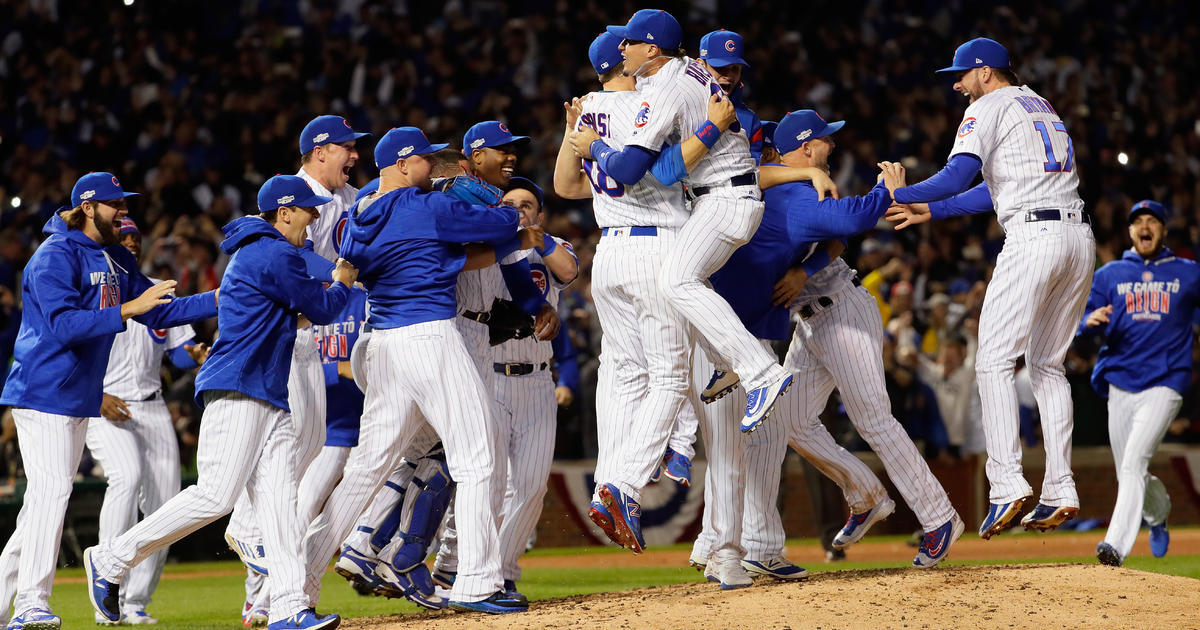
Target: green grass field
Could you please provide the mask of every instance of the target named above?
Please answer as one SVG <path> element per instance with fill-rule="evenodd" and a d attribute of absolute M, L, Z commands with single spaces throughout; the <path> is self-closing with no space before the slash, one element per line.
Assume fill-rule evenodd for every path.
<path fill-rule="evenodd" d="M 221 577 L 203 576 L 214 572 L 233 573 L 242 567 L 236 561 L 169 565 L 149 611 L 160 620 L 160 627 L 194 629 L 240 627 L 240 608 L 244 595 L 242 578 L 233 575 Z M 687 566 L 631 569 L 604 567 L 603 556 L 628 552 L 613 548 L 536 549 L 529 555 L 540 556 L 595 557 L 596 569 L 528 569 L 520 585 L 522 592 L 534 600 L 601 592 L 618 591 L 650 586 L 703 581 L 701 574 Z M 386 615 L 419 610 L 406 601 L 356 595 L 342 577 L 330 570 L 325 577 L 320 612 L 338 612 L 345 618 Z M 64 628 L 90 627 L 94 622 L 80 568 L 58 571 L 58 578 L 77 578 L 73 583 L 56 585 L 51 602 L 53 609 L 62 617 Z M 1200 555 L 1170 555 L 1161 559 L 1145 556 L 1134 556 L 1125 564 L 1127 568 L 1200 579 Z M 811 572 L 899 567 L 898 563 L 862 562 L 842 562 L 835 564 L 809 564 L 805 567 Z M 1003 563 L 1040 563 L 1055 562 L 1096 563 L 1096 558 L 1090 557 L 1052 557 L 1024 560 L 1007 560 Z M 1000 562 L 951 562 L 946 564 L 996 564 Z M 794 540 L 788 544 L 818 544 L 811 540 Z M 680 544 L 676 549 L 691 548 Z"/>

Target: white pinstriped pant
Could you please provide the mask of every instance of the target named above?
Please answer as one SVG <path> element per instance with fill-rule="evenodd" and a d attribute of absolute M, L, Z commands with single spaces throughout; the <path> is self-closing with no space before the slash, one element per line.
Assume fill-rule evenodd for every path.
<path fill-rule="evenodd" d="M 603 236 L 598 244 L 593 266 L 593 295 L 603 331 L 597 412 L 599 454 L 595 479 L 597 483 L 613 483 L 624 493 L 639 501 L 641 488 L 646 485 L 665 452 L 673 425 L 689 389 L 689 325 L 668 301 L 658 279 L 678 236 L 671 230 L 659 227 L 657 235 L 637 236 L 624 234 Z M 612 414 L 628 417 L 628 421 L 614 418 Z"/>
<path fill-rule="evenodd" d="M 350 456 L 342 479 L 305 535 L 304 552 L 308 567 L 306 590 L 313 605 L 320 597 L 320 580 L 329 560 L 382 485 L 399 464 L 401 453 L 428 420 L 442 439 L 451 476 L 457 482 L 459 538 L 459 570 L 451 598 L 458 601 L 480 601 L 499 591 L 502 585 L 497 541 L 498 532 L 492 508 L 491 488 L 497 437 L 490 415 L 489 395 L 453 321 L 447 319 L 420 323 L 393 329 L 376 329 L 366 350 L 367 388 L 358 446 Z"/>
<path fill-rule="evenodd" d="M 708 281 L 709 277 L 723 266 L 735 250 L 749 241 L 759 226 L 763 213 L 762 194 L 756 185 L 716 189 L 691 201 L 692 214 L 676 237 L 672 250 L 662 261 L 659 285 L 662 296 L 692 325 L 712 359 L 724 363 L 722 369 L 731 368 L 740 376 L 743 386 L 749 391 L 786 376 L 773 353 L 765 349 L 745 327 L 727 301 L 714 291 Z"/>
<path fill-rule="evenodd" d="M 186 488 L 122 535 L 99 544 L 92 556 L 99 576 L 120 583 L 130 569 L 156 552 L 230 512 L 243 490 L 247 492 L 257 515 L 266 553 L 271 560 L 271 622 L 285 619 L 308 607 L 302 588 L 304 572 L 300 554 L 300 540 L 303 530 L 297 514 L 296 493 L 297 482 L 293 460 L 296 450 L 295 428 L 289 413 L 264 401 L 235 392 L 212 391 L 204 393 L 206 406 L 202 420 L 197 454 L 198 484 Z"/>
<path fill-rule="evenodd" d="M 557 415 L 555 384 L 550 371 L 546 369 L 523 376 L 506 376 L 497 374 L 494 383 L 495 398 L 499 411 L 497 418 L 503 440 L 508 442 L 509 463 L 507 485 L 499 531 L 499 539 L 503 579 L 518 581 L 522 578 L 518 561 L 536 527 L 541 513 L 554 451 Z"/>
<path fill-rule="evenodd" d="M 1026 222 L 1020 214 L 1005 222 L 1006 238 L 985 297 L 980 318 L 976 369 L 988 457 L 986 470 L 990 484 L 989 496 L 991 503 L 1004 503 L 1032 495 L 1032 488 L 1022 474 L 1018 405 L 1014 381 L 1015 360 L 1024 354 L 1038 405 L 1046 454 L 1046 468 L 1039 502 L 1056 507 L 1079 507 L 1079 501 L 1070 467 L 1073 406 L 1063 363 L 1086 304 L 1095 260 L 1095 242 L 1088 224 L 1053 221 Z"/>
<path fill-rule="evenodd" d="M 47 413 L 24 408 L 13 408 L 12 412 L 17 430 L 18 444 L 24 465 L 27 483 L 16 526 L 0 556 L 0 619 L 6 618 L 12 601 L 14 617 L 34 608 L 49 609 L 48 599 L 51 593 L 67 505 L 73 486 L 73 479 L 84 448 L 88 419 Z"/>
<path fill-rule="evenodd" d="M 303 524 L 310 523 L 320 511 L 326 499 L 340 480 L 351 449 L 347 446 L 324 446 L 304 472 L 298 487 L 298 513 Z"/>
<path fill-rule="evenodd" d="M 99 519 L 99 539 L 106 540 L 125 532 L 137 522 L 139 508 L 144 516 L 153 512 L 181 490 L 181 469 L 177 438 L 166 403 L 160 397 L 156 400 L 127 402 L 131 418 L 123 422 L 112 422 L 101 417 L 90 419 L 87 431 L 87 445 L 104 470 L 108 483 Z M 143 609 L 149 604 L 160 577 L 168 553 L 165 548 L 132 568 L 121 591 L 123 608 Z"/>
<path fill-rule="evenodd" d="M 1171 503 L 1163 482 L 1148 472 L 1150 459 L 1161 442 L 1169 425 L 1175 419 L 1183 400 L 1178 392 L 1164 386 L 1154 387 L 1136 393 L 1123 390 L 1110 384 L 1108 409 L 1110 438 L 1118 479 L 1118 493 L 1110 523 L 1104 540 L 1113 546 L 1123 559 L 1128 556 L 1134 543 L 1143 518 L 1151 525 L 1159 525 L 1165 522 L 1170 512 Z"/>

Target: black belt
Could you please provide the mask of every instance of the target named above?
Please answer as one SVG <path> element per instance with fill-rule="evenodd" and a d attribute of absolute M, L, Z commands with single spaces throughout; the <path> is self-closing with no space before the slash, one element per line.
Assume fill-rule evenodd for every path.
<path fill-rule="evenodd" d="M 800 308 L 798 312 L 803 320 L 807 320 L 817 313 L 812 303 L 809 303 Z M 827 296 L 821 296 L 816 300 L 816 304 L 823 308 L 827 308 L 833 304 L 833 299 Z"/>
<path fill-rule="evenodd" d="M 757 181 L 755 173 L 747 173 L 734 177 L 730 179 L 727 185 L 700 186 L 689 188 L 690 193 L 692 197 L 698 197 L 714 191 L 720 188 L 731 187 L 755 185 Z"/>
<path fill-rule="evenodd" d="M 1026 213 L 1025 222 L 1035 222 L 1051 220 L 1062 220 L 1065 213 L 1067 215 L 1076 211 L 1053 209 L 1044 209 L 1040 210 L 1033 210 Z M 1090 217 L 1087 212 L 1083 211 L 1078 211 L 1082 215 L 1081 219 L 1083 223 L 1091 225 Z"/>
<path fill-rule="evenodd" d="M 537 371 L 541 371 L 546 369 L 550 366 L 548 362 L 544 362 L 539 364 L 519 363 L 493 363 L 494 372 L 508 376 L 518 376 L 527 375 Z"/>
<path fill-rule="evenodd" d="M 161 392 L 155 392 L 142 399 L 141 402 L 145 402 L 157 400 L 160 396 Z"/>
<path fill-rule="evenodd" d="M 461 315 L 466 318 L 481 323 L 487 323 L 490 319 L 490 312 L 477 312 L 466 310 L 464 310 Z"/>

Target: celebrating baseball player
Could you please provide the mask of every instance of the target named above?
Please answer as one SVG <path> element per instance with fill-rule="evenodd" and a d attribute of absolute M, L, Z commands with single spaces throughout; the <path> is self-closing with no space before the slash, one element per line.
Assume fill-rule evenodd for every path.
<path fill-rule="evenodd" d="M 334 284 L 328 289 L 306 273 L 298 249 L 305 244 L 307 226 L 317 215 L 316 207 L 331 200 L 318 194 L 300 177 L 279 175 L 266 180 L 258 195 L 259 216 L 243 216 L 224 227 L 227 238 L 220 246 L 232 256 L 222 281 L 223 296 L 218 321 L 222 332 L 196 379 L 197 402 L 204 408 L 197 458 L 199 473 L 197 484 L 184 490 L 124 534 L 85 551 L 84 561 L 90 599 L 96 611 L 110 621 L 120 621 L 120 585 L 130 568 L 169 544 L 230 512 L 244 489 L 256 514 L 266 555 L 271 558 L 270 628 L 335 628 L 341 619 L 336 615 L 316 615 L 303 591 L 305 573 L 300 553 L 302 526 L 296 508 L 297 469 L 293 461 L 298 444 L 286 397 L 288 376 L 281 367 L 290 362 L 297 325 L 297 311 L 318 324 L 329 324 L 344 307 L 358 270 L 341 260 L 333 271 Z"/>
<path fill-rule="evenodd" d="M 1023 84 L 1011 69 L 1007 49 L 993 40 L 977 37 L 956 49 L 952 66 L 937 71 L 955 76 L 954 89 L 970 99 L 946 168 L 924 182 L 892 191 L 898 205 L 944 200 L 963 192 L 955 200 L 918 207 L 898 207 L 891 215 L 898 229 L 936 217 L 994 210 L 1006 237 L 985 297 L 980 318 L 976 369 L 987 449 L 990 508 L 978 532 L 984 540 L 1011 527 L 1033 491 L 1022 472 L 1018 406 L 1014 377 L 1016 359 L 1024 355 L 1040 412 L 1047 464 L 1038 505 L 1020 521 L 1026 529 L 1049 530 L 1076 516 L 1080 505 L 1070 466 L 1073 415 L 1071 395 L 1063 364 L 1075 327 L 1082 317 L 1094 266 L 1095 244 L 1088 217 L 1078 193 L 1079 178 L 1074 168 L 1074 148 L 1065 124 L 1048 101 Z M 985 182 L 963 194 L 981 171 Z"/>
<path fill-rule="evenodd" d="M 1165 208 L 1157 202 L 1144 199 L 1133 206 L 1129 214 L 1129 233 L 1133 246 L 1119 259 L 1096 270 L 1079 334 L 1100 333 L 1105 338 L 1091 379 L 1095 390 L 1108 398 L 1108 428 L 1119 483 L 1116 502 L 1105 539 L 1097 546 L 1097 558 L 1106 565 L 1120 566 L 1129 555 L 1143 518 L 1150 527 L 1150 544 L 1153 555 L 1161 558 L 1168 550 L 1167 518 L 1172 504 L 1162 481 L 1147 471 L 1150 460 L 1181 406 L 1182 396 L 1191 381 L 1193 337 L 1192 325 L 1200 305 L 1200 269 L 1194 261 L 1176 257 L 1163 243 L 1167 229 Z"/>
<path fill-rule="evenodd" d="M 43 228 L 47 238 L 32 256 L 24 271 L 22 319 L 14 351 L 14 363 L 0 398 L 0 404 L 11 405 L 28 482 L 15 529 L 0 556 L 0 601 L 6 618 L 10 600 L 14 613 L 9 626 L 59 628 L 62 621 L 48 608 L 65 513 L 85 441 L 89 418 L 100 416 L 105 371 L 116 334 L 124 330 L 129 318 L 155 329 L 169 328 L 216 315 L 216 299 L 212 292 L 172 300 L 173 281 L 155 283 L 142 275 L 132 254 L 120 244 L 119 230 L 127 213 L 126 198 L 137 194 L 124 192 L 117 178 L 108 172 L 92 172 L 80 178 L 71 190 L 72 207 L 54 214 Z"/>

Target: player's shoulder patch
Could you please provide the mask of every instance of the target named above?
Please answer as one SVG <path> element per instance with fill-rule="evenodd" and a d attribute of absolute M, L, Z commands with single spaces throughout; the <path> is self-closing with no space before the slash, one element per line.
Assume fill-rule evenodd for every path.
<path fill-rule="evenodd" d="M 148 333 L 152 341 L 158 344 L 164 344 L 168 336 L 169 329 L 153 329 L 147 328 Z"/>
<path fill-rule="evenodd" d="M 975 117 L 968 117 L 963 120 L 960 126 L 957 134 L 960 139 L 974 132 L 977 126 L 978 122 Z"/>
<path fill-rule="evenodd" d="M 634 119 L 634 126 L 639 129 L 648 124 L 651 112 L 651 106 L 647 101 L 643 101 Z"/>

